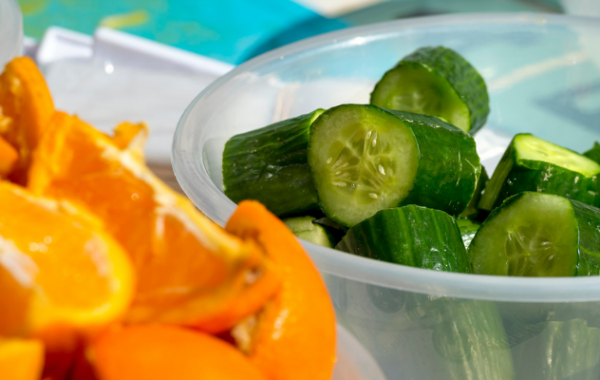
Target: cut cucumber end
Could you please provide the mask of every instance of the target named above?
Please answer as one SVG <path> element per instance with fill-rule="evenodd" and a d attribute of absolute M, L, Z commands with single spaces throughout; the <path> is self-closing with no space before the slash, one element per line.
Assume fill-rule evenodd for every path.
<path fill-rule="evenodd" d="M 591 159 L 570 150 L 528 134 L 517 134 L 514 139 L 514 144 L 517 161 L 542 161 L 550 163 L 562 168 L 576 172 L 588 177 L 595 175 L 600 173 L 600 165 Z"/>
<path fill-rule="evenodd" d="M 342 105 L 328 110 L 317 119 L 312 126 L 309 146 L 308 159 L 322 209 L 329 218 L 345 226 L 351 226 L 373 215 L 379 210 L 395 206 L 407 196 L 413 185 L 418 165 L 418 151 L 415 139 L 410 129 L 400 119 L 377 107 L 369 105 Z"/>
<path fill-rule="evenodd" d="M 600 165 L 587 157 L 529 134 L 517 134 L 511 142 L 487 185 L 479 203 L 479 208 L 490 211 L 501 204 L 504 199 L 524 191 L 532 191 L 558 195 L 592 205 L 598 205 L 600 201 L 597 182 L 600 174 Z"/>
<path fill-rule="evenodd" d="M 387 72 L 376 86 L 371 96 L 371 104 L 390 109 L 429 115 L 437 117 L 467 132 L 471 129 L 470 120 L 470 111 L 468 106 L 447 80 L 434 70 L 426 65 L 415 62 L 407 62 L 401 61 L 395 68 Z"/>
<path fill-rule="evenodd" d="M 317 218 L 310 216 L 305 216 L 301 217 L 295 217 L 282 220 L 295 236 L 299 238 L 313 243 L 319 245 L 324 246 L 329 248 L 333 248 L 332 240 L 325 228 L 320 225 L 312 223 Z"/>
<path fill-rule="evenodd" d="M 474 272 L 480 274 L 539 277 L 575 276 L 578 260 L 578 227 L 572 205 L 568 199 L 558 196 L 540 193 L 524 192 L 507 199 L 502 206 L 494 210 L 478 231 L 469 248 L 469 253 Z"/>

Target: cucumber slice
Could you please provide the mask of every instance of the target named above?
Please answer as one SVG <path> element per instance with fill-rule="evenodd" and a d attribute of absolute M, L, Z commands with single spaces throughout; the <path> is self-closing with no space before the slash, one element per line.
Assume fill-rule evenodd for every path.
<path fill-rule="evenodd" d="M 598 380 L 600 376 L 600 328 L 590 327 L 585 319 L 578 318 L 565 321 L 550 321 L 540 334 L 515 348 L 514 353 L 516 371 L 519 379 L 536 380 Z"/>
<path fill-rule="evenodd" d="M 482 225 L 469 247 L 469 253 L 474 272 L 480 274 L 541 277 L 576 276 L 596 275 L 600 274 L 600 237 L 597 232 L 600 228 L 600 209 L 555 195 L 531 192 L 524 192 L 507 199 L 502 206 L 494 210 Z"/>
<path fill-rule="evenodd" d="M 589 150 L 583 153 L 583 155 L 589 158 L 598 163 L 600 163 L 600 145 L 598 142 L 594 142 L 594 146 Z"/>
<path fill-rule="evenodd" d="M 489 111 L 489 98 L 484 80 L 474 68 L 462 56 L 450 49 L 441 47 L 424 47 L 403 58 L 394 68 L 385 73 L 372 92 L 370 103 L 385 108 L 434 116 L 440 118 L 465 131 L 473 134 L 485 124 Z"/>
<path fill-rule="evenodd" d="M 380 210 L 400 205 L 413 204 L 442 210 L 454 215 L 461 213 L 466 208 L 474 193 L 481 167 L 473 138 L 457 128 L 433 117 L 405 112 L 391 111 L 370 105 L 341 105 L 328 110 L 319 117 L 312 126 L 308 152 L 308 160 L 322 210 L 328 217 L 344 226 L 351 226 L 373 215 Z"/>
<path fill-rule="evenodd" d="M 441 271 L 467 273 L 471 272 L 469 261 L 455 219 L 444 212 L 413 205 L 383 210 L 366 220 L 350 228 L 345 236 L 336 248 L 349 253 L 398 264 Z"/>
<path fill-rule="evenodd" d="M 489 180 L 489 178 L 486 170 L 482 165 L 480 174 L 477 181 L 477 186 L 474 194 L 466 209 L 458 217 L 465 218 L 474 218 L 478 217 L 480 211 L 478 207 L 481 198 L 486 185 Z"/>
<path fill-rule="evenodd" d="M 234 136 L 226 143 L 223 155 L 223 181 L 225 194 L 236 203 L 248 199 L 258 200 L 277 216 L 282 216 L 301 213 L 318 207 L 318 201 L 307 162 L 306 153 L 310 132 L 310 125 L 324 111 L 320 109 L 311 113 L 279 122 L 257 130 Z"/>
<path fill-rule="evenodd" d="M 316 244 L 330 248 L 334 248 L 333 240 L 332 238 L 326 229 L 320 225 L 314 223 L 316 218 L 309 216 L 302 217 L 297 217 L 285 219 L 283 221 L 286 225 L 297 237 Z"/>
<path fill-rule="evenodd" d="M 478 207 L 485 210 L 491 210 L 499 206 L 503 200 L 515 194 L 525 191 L 534 191 L 555 194 L 596 206 L 600 205 L 600 196 L 598 192 L 598 177 L 600 173 L 600 164 L 580 154 L 538 138 L 530 134 L 516 134 L 486 186 Z"/>
<path fill-rule="evenodd" d="M 332 243 L 333 248 L 345 235 L 347 231 L 347 228 L 342 226 L 341 225 L 326 217 L 321 217 L 312 221 L 313 223 L 322 227 L 326 230 L 329 236 Z"/>
<path fill-rule="evenodd" d="M 430 362 L 426 365 L 437 365 L 433 361 L 439 362 L 444 370 L 444 375 L 439 379 L 460 380 L 514 380 L 514 372 L 508 337 L 504 329 L 501 316 L 495 303 L 491 302 L 475 300 L 468 300 L 409 293 L 405 302 L 406 314 L 410 320 L 416 322 L 421 330 L 430 329 L 433 346 L 436 355 L 429 355 Z"/>
<path fill-rule="evenodd" d="M 467 250 L 471 242 L 479 229 L 481 225 L 480 224 L 468 219 L 460 218 L 456 220 L 457 225 L 459 228 L 462 240 Z"/>
<path fill-rule="evenodd" d="M 468 300 L 450 300 L 444 310 L 442 322 L 434 326 L 432 336 L 434 347 L 445 367 L 449 380 L 514 380 L 514 372 L 512 358 L 507 336 L 498 311 L 495 304 L 491 302 Z"/>
<path fill-rule="evenodd" d="M 580 379 L 596 380 L 600 378 L 600 329 L 593 327 L 588 327 L 587 321 L 580 319 L 576 319 L 564 322 L 550 322 L 542 334 L 541 344 L 542 362 L 541 360 L 543 380 Z"/>

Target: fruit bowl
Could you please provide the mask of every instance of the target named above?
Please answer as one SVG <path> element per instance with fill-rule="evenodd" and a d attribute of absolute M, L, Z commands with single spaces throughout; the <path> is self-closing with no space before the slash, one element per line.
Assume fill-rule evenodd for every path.
<path fill-rule="evenodd" d="M 22 46 L 22 17 L 17 3 L 13 0 L 0 0 L 0 67 L 3 67 L 14 56 L 21 54 Z"/>
<path fill-rule="evenodd" d="M 409 19 L 349 29 L 312 38 L 269 52 L 242 65 L 216 81 L 197 97 L 180 120 L 173 145 L 173 164 L 179 183 L 198 208 L 219 224 L 224 224 L 236 206 L 222 192 L 221 160 L 224 144 L 231 136 L 321 108 L 326 108 L 345 103 L 368 103 L 370 92 L 379 78 L 402 57 L 420 47 L 442 45 L 456 50 L 477 68 L 487 82 L 491 111 L 486 125 L 476 136 L 478 152 L 486 169 L 491 173 L 514 133 L 527 132 L 579 152 L 589 149 L 595 140 L 600 140 L 600 51 L 596 48 L 600 35 L 600 20 L 541 14 L 470 14 Z M 600 377 L 600 355 L 592 356 L 583 364 L 568 346 L 600 332 L 600 278 L 523 278 L 443 273 L 391 264 L 350 255 L 305 242 L 305 247 L 325 277 L 340 324 L 350 331 L 374 357 L 389 379 L 533 379 L 552 372 L 557 380 L 574 376 Z M 558 358 L 553 361 L 544 356 L 542 348 L 552 344 Z M 497 310 L 498 319 L 485 318 L 490 308 Z M 565 327 L 579 333 L 558 334 Z M 498 344 L 497 328 L 505 331 Z"/>

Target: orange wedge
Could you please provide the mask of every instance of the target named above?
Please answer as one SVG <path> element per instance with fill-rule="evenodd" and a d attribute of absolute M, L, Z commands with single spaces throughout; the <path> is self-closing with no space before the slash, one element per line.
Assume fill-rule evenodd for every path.
<path fill-rule="evenodd" d="M 7 142 L 4 138 L 0 137 L 0 178 L 6 178 L 13 170 L 15 166 L 18 161 L 18 154 L 15 148 Z"/>
<path fill-rule="evenodd" d="M 127 150 L 139 159 L 140 162 L 144 162 L 145 157 L 144 154 L 144 146 L 149 133 L 148 126 L 144 123 L 136 123 L 125 122 L 118 124 L 114 131 L 114 135 L 112 138 L 114 145 L 121 150 Z"/>
<path fill-rule="evenodd" d="M 36 340 L 4 339 L 0 338 L 0 379 L 7 380 L 39 380 L 42 372 L 44 349 L 43 343 Z"/>
<path fill-rule="evenodd" d="M 0 135 L 6 139 L 18 152 L 18 160 L 14 171 L 10 174 L 10 179 L 20 184 L 25 184 L 32 153 L 37 146 L 42 134 L 55 111 L 50 92 L 42 75 L 34 62 L 29 57 L 18 57 L 9 62 L 0 76 Z"/>
<path fill-rule="evenodd" d="M 104 335 L 92 345 L 87 355 L 93 365 L 100 380 L 162 380 L 167 379 L 190 380 L 208 379 L 221 380 L 266 380 L 256 367 L 234 347 L 218 339 L 204 333 L 187 330 L 173 326 L 141 325 L 110 332 Z"/>
<path fill-rule="evenodd" d="M 0 275 L 0 336 L 37 336 L 48 342 L 59 334 L 51 332 L 58 329 L 62 340 L 70 332 L 86 334 L 91 333 L 122 316 L 129 304 L 133 293 L 133 272 L 127 256 L 119 244 L 106 233 L 101 222 L 86 212 L 66 203 L 35 197 L 19 187 L 8 182 L 0 182 Z"/>
<path fill-rule="evenodd" d="M 232 334 L 241 349 L 246 352 L 253 363 L 271 380 L 330 380 L 336 358 L 335 353 L 336 339 L 334 311 L 326 288 L 317 270 L 304 250 L 291 231 L 262 205 L 254 201 L 243 201 L 238 207 L 226 225 L 226 230 L 247 240 L 257 242 L 285 274 L 282 286 L 273 298 L 267 302 L 261 312 L 247 319 L 232 330 Z"/>
<path fill-rule="evenodd" d="M 109 231 L 124 247 L 132 260 L 138 279 L 135 299 L 126 319 L 129 323 L 160 322 L 187 325 L 211 332 L 220 332 L 228 329 L 245 317 L 256 312 L 279 287 L 280 280 L 274 266 L 258 245 L 251 241 L 243 241 L 227 233 L 197 211 L 189 201 L 173 191 L 161 181 L 140 161 L 139 150 L 132 149 L 133 132 L 121 141 L 118 136 L 110 138 L 75 117 L 57 111 L 38 147 L 31 167 L 29 187 L 34 193 L 75 202 L 85 207 L 104 221 Z"/>

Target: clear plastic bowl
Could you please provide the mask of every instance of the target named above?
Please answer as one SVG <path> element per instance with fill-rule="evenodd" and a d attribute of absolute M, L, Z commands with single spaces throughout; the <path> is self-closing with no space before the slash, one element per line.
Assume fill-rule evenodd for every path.
<path fill-rule="evenodd" d="M 441 45 L 453 48 L 465 56 L 486 79 L 491 99 L 491 112 L 487 125 L 476 137 L 479 152 L 488 171 L 492 171 L 512 136 L 519 132 L 528 132 L 580 152 L 590 148 L 594 140 L 600 140 L 600 19 L 536 14 L 470 14 L 410 19 L 349 29 L 312 38 L 269 52 L 242 65 L 216 81 L 198 96 L 181 118 L 174 140 L 173 161 L 175 172 L 184 191 L 201 210 L 218 223 L 224 224 L 236 206 L 222 192 L 221 159 L 224 143 L 233 135 L 314 110 L 344 103 L 366 103 L 374 83 L 403 56 L 422 46 Z M 390 264 L 350 255 L 302 242 L 325 277 L 339 320 L 373 355 L 389 379 L 455 379 L 453 374 L 464 363 L 471 367 L 486 360 L 461 354 L 459 343 L 437 339 L 440 329 L 447 328 L 451 307 L 474 311 L 483 303 L 492 305 L 501 314 L 513 357 L 516 379 L 530 380 L 553 369 L 541 350 L 549 341 L 549 332 L 565 321 L 579 319 L 590 327 L 600 327 L 600 277 L 578 278 L 515 278 L 444 273 Z M 454 337 L 473 348 L 477 347 L 474 342 L 485 342 L 487 329 L 461 329 Z M 564 367 L 556 378 L 569 378 L 583 366 L 576 369 Z M 600 357 L 594 357 L 589 367 L 585 371 L 600 370 Z M 497 346 L 494 356 L 498 358 L 509 348 Z M 574 363 L 563 354 L 562 363 Z M 567 343 L 554 342 L 567 351 Z M 468 379 L 485 379 L 472 374 Z"/>
<path fill-rule="evenodd" d="M 18 4 L 15 0 L 0 0 L 0 72 L 2 71 L 6 63 L 15 56 L 22 54 L 22 45 L 23 33 L 22 18 Z"/>

